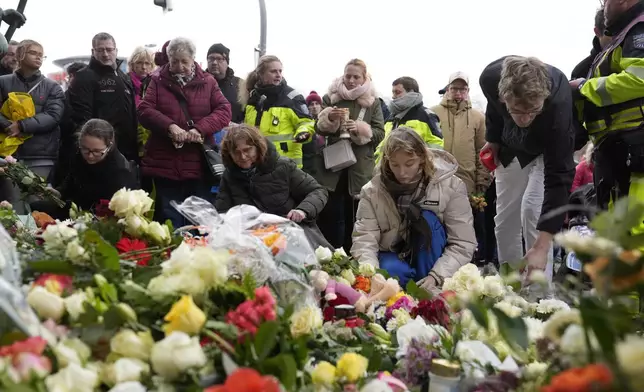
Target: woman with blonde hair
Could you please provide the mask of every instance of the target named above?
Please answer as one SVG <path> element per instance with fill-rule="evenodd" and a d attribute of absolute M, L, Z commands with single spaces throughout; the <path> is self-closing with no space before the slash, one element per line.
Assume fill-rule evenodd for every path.
<path fill-rule="evenodd" d="M 248 75 L 245 88 L 240 89 L 240 101 L 244 106 L 244 123 L 258 128 L 266 139 L 273 144 L 280 155 L 293 159 L 300 169 L 302 165 L 302 143 L 310 142 L 314 131 L 314 122 L 309 113 L 304 97 L 288 85 L 282 74 L 283 67 L 281 61 L 275 56 L 268 55 L 261 57 L 255 70 Z"/>
<path fill-rule="evenodd" d="M 326 189 L 317 183 L 314 178 L 300 170 L 292 160 L 279 155 L 274 144 L 269 142 L 256 127 L 243 124 L 228 128 L 222 143 L 222 158 L 226 169 L 221 181 L 215 205 L 218 212 L 224 212 L 235 206 L 244 204 L 256 206 L 261 212 L 282 216 L 297 223 L 303 228 L 313 247 L 322 246 L 329 246 L 317 227 L 315 220 L 326 204 L 328 195 Z"/>
<path fill-rule="evenodd" d="M 147 81 L 155 66 L 153 54 L 150 51 L 143 47 L 137 47 L 128 60 L 129 75 L 132 81 L 135 92 L 135 102 L 137 106 L 142 98 L 143 92 L 142 86 L 147 84 Z"/>
<path fill-rule="evenodd" d="M 442 150 L 427 148 L 426 143 L 412 128 L 403 126 L 391 131 L 382 148 L 383 157 L 373 179 L 362 188 L 354 230 L 351 254 L 360 262 L 365 262 L 386 270 L 390 275 L 399 277 L 402 287 L 411 279 L 419 281 L 419 285 L 429 291 L 433 288 L 441 288 L 444 280 L 452 275 L 462 266 L 470 262 L 477 244 L 473 224 L 473 217 L 464 183 L 455 174 L 459 166 L 453 156 Z"/>
<path fill-rule="evenodd" d="M 330 191 L 329 202 L 319 222 L 321 230 L 336 248 L 344 247 L 348 252 L 351 246 L 351 234 L 354 224 L 357 205 L 356 199 L 362 187 L 371 179 L 374 167 L 374 152 L 376 147 L 384 137 L 383 115 L 379 99 L 373 86 L 364 61 L 354 58 L 345 65 L 343 76 L 333 81 L 327 93 L 323 98 L 323 111 L 319 114 L 316 126 L 318 133 L 326 137 L 327 148 L 336 143 L 348 143 L 355 157 L 355 163 L 341 170 L 329 170 L 323 158 L 325 153 L 319 156 L 309 173 Z"/>

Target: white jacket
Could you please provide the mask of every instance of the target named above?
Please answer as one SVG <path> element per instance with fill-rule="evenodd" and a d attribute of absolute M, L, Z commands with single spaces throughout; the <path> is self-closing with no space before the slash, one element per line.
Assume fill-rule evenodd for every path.
<path fill-rule="evenodd" d="M 430 149 L 433 155 L 436 172 L 427 187 L 425 196 L 420 203 L 422 208 L 435 213 L 445 228 L 447 236 L 447 245 L 443 254 L 433 267 L 433 271 L 443 278 L 451 277 L 460 267 L 470 262 L 477 245 L 473 224 L 473 216 L 465 184 L 455 174 L 458 168 L 458 163 L 452 155 L 442 150 Z M 371 181 L 362 187 L 353 235 L 352 256 L 360 262 L 365 262 L 378 266 L 378 251 L 393 251 L 393 247 L 401 240 L 400 228 L 402 221 L 395 202 L 380 180 L 380 174 L 376 174 Z"/>

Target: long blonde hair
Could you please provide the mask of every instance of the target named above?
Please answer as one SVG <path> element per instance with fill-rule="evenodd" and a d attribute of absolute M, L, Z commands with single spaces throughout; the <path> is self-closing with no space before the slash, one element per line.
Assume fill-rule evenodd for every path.
<path fill-rule="evenodd" d="M 423 140 L 414 129 L 406 126 L 401 126 L 391 131 L 385 140 L 382 150 L 383 155 L 380 164 L 380 171 L 381 175 L 390 178 L 395 178 L 393 173 L 390 168 L 389 162 L 394 153 L 401 151 L 418 156 L 422 161 L 420 167 L 423 173 L 423 178 L 428 179 L 433 177 L 436 171 L 432 154 Z"/>
<path fill-rule="evenodd" d="M 255 87 L 260 80 L 262 75 L 267 69 L 269 64 L 273 62 L 278 62 L 282 63 L 280 59 L 276 56 L 272 55 L 265 55 L 259 59 L 257 67 L 252 71 L 248 75 L 246 79 L 244 88 L 240 88 L 238 94 L 238 100 L 241 105 L 245 106 L 248 100 L 250 93 Z"/>

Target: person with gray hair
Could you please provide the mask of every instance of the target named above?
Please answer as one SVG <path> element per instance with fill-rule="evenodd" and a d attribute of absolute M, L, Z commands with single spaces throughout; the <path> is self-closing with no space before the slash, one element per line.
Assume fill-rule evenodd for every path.
<path fill-rule="evenodd" d="M 196 48 L 193 42 L 182 37 L 171 40 L 167 47 L 168 63 L 152 74 L 148 90 L 137 108 L 140 124 L 151 132 L 142 161 L 142 172 L 144 176 L 152 178 L 156 189 L 155 220 L 162 222 L 170 218 L 174 227 L 181 227 L 188 223 L 170 204 L 173 200 L 181 201 L 190 196 L 197 196 L 207 200 L 212 198 L 211 189 L 213 185 L 217 185 L 208 168 L 204 164 L 202 144 L 210 142 L 215 134 L 228 125 L 231 119 L 231 108 L 213 76 L 203 70 L 195 61 Z"/>
<path fill-rule="evenodd" d="M 135 91 L 130 77 L 120 70 L 121 60 L 117 59 L 118 51 L 113 35 L 103 32 L 94 36 L 92 40 L 92 56 L 88 66 L 78 72 L 70 85 L 68 90 L 71 122 L 73 130 L 79 130 L 90 118 L 100 118 L 110 123 L 115 128 L 117 149 L 129 160 L 138 161 L 138 124 L 136 116 L 135 99 Z"/>

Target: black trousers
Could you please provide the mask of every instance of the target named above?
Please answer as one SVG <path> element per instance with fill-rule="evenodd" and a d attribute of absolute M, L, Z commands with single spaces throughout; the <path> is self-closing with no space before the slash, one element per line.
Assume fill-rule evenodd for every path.
<path fill-rule="evenodd" d="M 352 243 L 352 235 L 358 203 L 348 192 L 348 175 L 345 169 L 340 177 L 337 185 L 335 191 L 329 192 L 329 197 L 326 205 L 322 212 L 319 216 L 317 222 L 322 233 L 332 246 L 337 249 L 342 247 L 349 254 Z"/>

